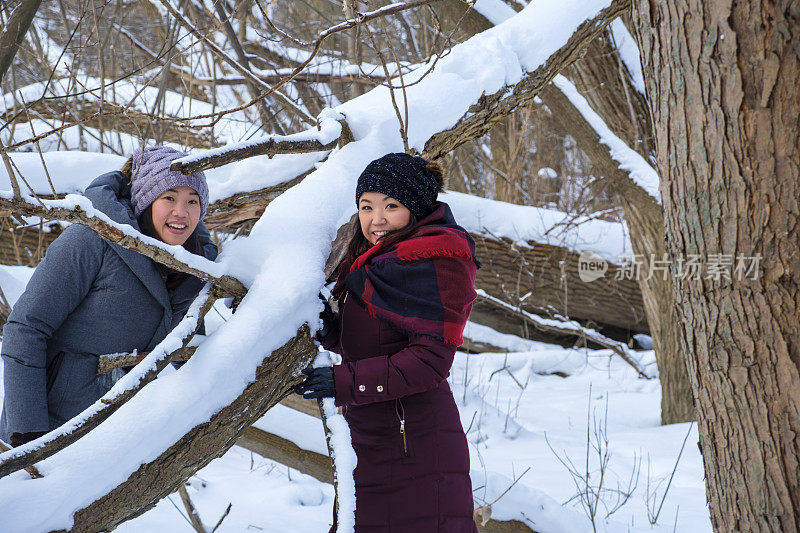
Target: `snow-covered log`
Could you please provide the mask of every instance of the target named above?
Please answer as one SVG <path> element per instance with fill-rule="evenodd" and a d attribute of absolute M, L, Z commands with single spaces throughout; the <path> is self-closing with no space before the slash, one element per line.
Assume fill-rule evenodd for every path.
<path fill-rule="evenodd" d="M 640 290 L 636 281 L 631 279 L 616 279 L 624 270 L 622 265 L 607 262 L 608 270 L 604 277 L 590 282 L 582 281 L 579 272 L 579 253 L 566 247 L 560 247 L 529 241 L 522 246 L 507 237 L 497 237 L 473 233 L 479 259 L 483 262 L 476 279 L 476 287 L 497 298 L 514 303 L 522 310 L 546 316 L 556 314 L 576 319 L 593 322 L 599 328 L 610 326 L 633 332 L 648 332 L 648 327 Z"/>
<path fill-rule="evenodd" d="M 70 531 L 79 532 L 102 531 L 112 529 L 121 522 L 137 516 L 177 489 L 184 480 L 232 446 L 248 427 L 273 406 L 294 382 L 285 380 L 298 366 L 310 361 L 317 350 L 308 333 L 308 329 L 304 326 L 295 337 L 267 357 L 257 369 L 255 381 L 249 384 L 233 402 L 210 417 L 208 421 L 192 428 L 180 440 L 132 473 L 127 480 L 87 507 L 76 512 L 74 516 L 74 526 Z"/>

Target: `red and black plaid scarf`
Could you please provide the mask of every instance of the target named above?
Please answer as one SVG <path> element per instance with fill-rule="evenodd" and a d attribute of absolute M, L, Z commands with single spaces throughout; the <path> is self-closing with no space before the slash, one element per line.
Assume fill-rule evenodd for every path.
<path fill-rule="evenodd" d="M 457 225 L 448 205 L 437 201 L 433 212 L 415 225 L 413 233 L 406 239 L 393 245 L 382 246 L 380 241 L 357 257 L 346 273 L 341 274 L 333 293 L 339 297 L 345 287 L 370 314 L 384 321 L 394 328 L 410 335 L 427 335 L 456 346 L 462 345 L 462 334 L 476 295 L 474 284 L 478 264 L 475 255 L 475 242 L 464 229 Z"/>

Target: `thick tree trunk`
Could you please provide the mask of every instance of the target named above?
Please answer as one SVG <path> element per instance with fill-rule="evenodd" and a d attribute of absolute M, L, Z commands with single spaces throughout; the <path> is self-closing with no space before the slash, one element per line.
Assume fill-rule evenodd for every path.
<path fill-rule="evenodd" d="M 696 254 L 709 263 L 761 256 L 756 279 L 737 279 L 737 275 L 677 280 L 673 289 L 682 326 L 681 335 L 688 362 L 690 379 L 696 402 L 712 522 L 716 531 L 799 531 L 800 523 L 800 331 L 797 320 L 800 313 L 800 165 L 798 161 L 800 101 L 797 82 L 800 77 L 800 6 L 796 1 L 750 2 L 685 0 L 666 3 L 637 0 L 633 14 L 641 50 L 654 127 L 667 232 L 667 246 L 674 260 Z"/>

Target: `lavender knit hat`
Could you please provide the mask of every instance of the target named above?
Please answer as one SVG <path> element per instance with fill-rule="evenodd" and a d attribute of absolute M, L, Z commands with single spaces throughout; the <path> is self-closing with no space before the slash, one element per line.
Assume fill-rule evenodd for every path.
<path fill-rule="evenodd" d="M 178 171 L 169 170 L 173 160 L 186 156 L 184 152 L 165 146 L 147 146 L 135 150 L 132 156 L 132 174 L 131 197 L 134 208 L 134 214 L 137 219 L 159 196 L 169 189 L 179 186 L 188 186 L 195 190 L 199 196 L 201 207 L 201 221 L 205 214 L 208 206 L 209 193 L 205 177 L 203 172 L 186 175 Z"/>

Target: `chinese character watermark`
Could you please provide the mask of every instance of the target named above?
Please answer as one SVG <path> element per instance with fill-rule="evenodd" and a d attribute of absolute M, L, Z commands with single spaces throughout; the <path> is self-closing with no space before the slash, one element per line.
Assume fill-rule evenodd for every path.
<path fill-rule="evenodd" d="M 665 281 L 671 276 L 674 280 L 711 280 L 719 282 L 728 281 L 757 280 L 760 272 L 759 267 L 762 258 L 760 254 L 753 256 L 714 253 L 704 256 L 697 254 L 689 254 L 685 257 L 671 258 L 665 253 L 660 258 L 651 253 L 648 258 L 641 254 L 626 254 L 617 258 L 618 267 L 614 275 L 615 280 L 647 281 L 656 276 Z M 582 252 L 579 257 L 578 273 L 581 280 L 588 283 L 604 277 L 609 267 L 608 262 L 594 252 Z"/>

